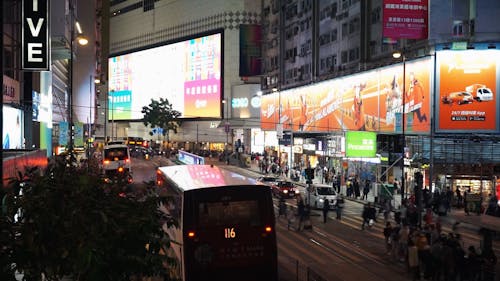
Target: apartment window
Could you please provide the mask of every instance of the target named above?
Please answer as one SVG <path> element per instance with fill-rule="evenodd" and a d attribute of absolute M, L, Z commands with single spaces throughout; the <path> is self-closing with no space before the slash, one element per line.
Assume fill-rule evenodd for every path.
<path fill-rule="evenodd" d="M 381 12 L 381 7 L 376 7 L 371 13 L 371 23 L 374 24 L 380 22 Z"/>
<path fill-rule="evenodd" d="M 331 41 L 333 42 L 337 40 L 338 33 L 337 29 L 335 29 L 331 31 Z"/>
<path fill-rule="evenodd" d="M 349 51 L 349 60 L 350 62 L 355 61 L 359 59 L 359 48 L 355 48 L 350 50 Z"/>
<path fill-rule="evenodd" d="M 342 38 L 345 38 L 347 36 L 348 32 L 348 25 L 347 23 L 343 23 L 342 26 Z"/>
<path fill-rule="evenodd" d="M 143 10 L 144 12 L 149 11 L 154 9 L 154 4 L 155 0 L 144 0 L 143 3 Z"/>
<path fill-rule="evenodd" d="M 325 68 L 325 59 L 323 58 L 321 59 L 320 60 L 320 70 L 324 70 Z"/>
<path fill-rule="evenodd" d="M 342 51 L 341 54 L 341 63 L 343 64 L 348 62 L 348 52 L 346 51 Z"/>
<path fill-rule="evenodd" d="M 350 3 L 349 2 L 351 1 L 347 0 L 342 0 L 342 8 L 343 10 L 348 8 Z"/>
<path fill-rule="evenodd" d="M 333 66 L 337 65 L 337 57 L 338 56 L 334 55 L 331 57 L 332 65 Z"/>
<path fill-rule="evenodd" d="M 349 34 L 351 34 L 355 32 L 359 31 L 360 27 L 360 22 L 359 18 L 353 18 L 349 23 Z"/>
<path fill-rule="evenodd" d="M 331 17 L 334 18 L 335 18 L 336 15 L 338 11 L 338 7 L 337 2 L 336 2 L 332 4 L 331 7 Z"/>

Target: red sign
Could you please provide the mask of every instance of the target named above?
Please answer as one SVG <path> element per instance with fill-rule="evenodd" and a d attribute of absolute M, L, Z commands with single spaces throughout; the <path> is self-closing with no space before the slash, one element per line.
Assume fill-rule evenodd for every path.
<path fill-rule="evenodd" d="M 387 38 L 398 39 L 398 38 L 419 39 L 426 39 L 428 35 L 428 0 L 383 0 L 383 36 Z"/>

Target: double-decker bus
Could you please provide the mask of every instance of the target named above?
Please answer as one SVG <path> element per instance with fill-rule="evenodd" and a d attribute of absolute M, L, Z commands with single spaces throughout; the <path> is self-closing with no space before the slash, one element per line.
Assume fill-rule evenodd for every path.
<path fill-rule="evenodd" d="M 212 280 L 250 281 L 277 280 L 277 251 L 274 210 L 270 187 L 259 183 L 252 179 L 220 167 L 209 165 L 177 165 L 157 168 L 157 181 L 160 196 L 165 198 L 160 208 L 167 216 L 177 223 L 170 226 L 163 224 L 163 230 L 170 236 L 170 247 L 167 254 L 177 259 L 177 267 L 171 270 L 174 277 L 185 281 Z"/>

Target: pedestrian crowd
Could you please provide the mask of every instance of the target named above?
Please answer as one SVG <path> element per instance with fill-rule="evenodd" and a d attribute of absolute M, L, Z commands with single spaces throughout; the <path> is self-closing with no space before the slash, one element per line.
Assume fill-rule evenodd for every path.
<path fill-rule="evenodd" d="M 435 217 L 431 208 L 427 209 L 423 218 L 423 225 L 418 223 L 419 219 L 413 218 L 416 207 L 411 201 L 404 200 L 401 211 L 395 219 L 394 225 L 390 221 L 386 220 L 383 232 L 385 240 L 386 255 L 395 262 L 404 262 L 413 281 L 422 279 L 436 281 L 495 281 L 495 268 L 497 259 L 492 249 L 488 248 L 481 250 L 472 245 L 466 247 L 459 233 L 455 231 L 446 234 L 442 232 L 439 216 Z M 363 218 L 370 216 L 373 217 L 373 207 L 368 204 L 363 211 Z M 365 224 L 363 221 L 363 229 Z"/>

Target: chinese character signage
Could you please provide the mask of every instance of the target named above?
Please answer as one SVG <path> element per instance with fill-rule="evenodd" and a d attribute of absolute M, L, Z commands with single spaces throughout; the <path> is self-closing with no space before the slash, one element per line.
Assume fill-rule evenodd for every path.
<path fill-rule="evenodd" d="M 426 39 L 428 35 L 428 0 L 383 0 L 383 36 L 386 38 L 399 39 L 397 38 L 420 39 Z"/>

